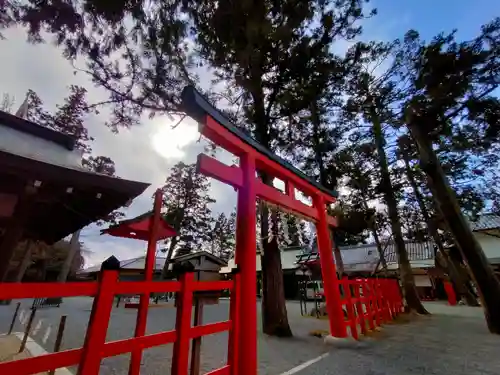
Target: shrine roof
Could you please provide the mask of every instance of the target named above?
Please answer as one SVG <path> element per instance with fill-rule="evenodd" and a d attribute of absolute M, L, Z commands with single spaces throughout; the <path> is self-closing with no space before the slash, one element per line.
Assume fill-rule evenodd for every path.
<path fill-rule="evenodd" d="M 75 146 L 75 138 L 71 136 L 64 134 L 22 118 L 1 110 L 0 111 L 0 124 L 15 130 L 55 143 L 66 148 L 67 150 L 72 151 Z"/>
<path fill-rule="evenodd" d="M 201 124 L 205 121 L 207 114 L 215 120 L 230 132 L 257 151 L 307 182 L 322 192 L 333 197 L 338 197 L 338 193 L 325 187 L 283 159 L 273 153 L 250 136 L 237 127 L 226 117 L 218 110 L 201 94 L 192 86 L 186 86 L 182 93 L 182 105 L 187 114 Z"/>
<path fill-rule="evenodd" d="M 107 229 L 101 230 L 101 234 L 106 234 L 117 237 L 136 239 L 147 241 L 149 240 L 149 231 L 151 223 L 153 219 L 153 211 L 149 211 L 134 218 L 123 220 L 116 224 L 111 226 Z M 176 231 L 171 227 L 162 215 L 160 218 L 160 228 L 158 232 L 157 241 L 166 239 L 176 235 Z"/>

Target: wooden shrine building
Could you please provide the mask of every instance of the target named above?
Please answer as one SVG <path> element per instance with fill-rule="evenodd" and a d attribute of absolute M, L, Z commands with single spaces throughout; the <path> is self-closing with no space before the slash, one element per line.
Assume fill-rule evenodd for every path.
<path fill-rule="evenodd" d="M 82 167 L 82 153 L 75 148 L 75 139 L 66 135 L 5 112 L 0 111 L 0 280 L 5 280 L 16 244 L 22 240 L 37 240 L 52 244 L 82 228 L 106 216 L 113 211 L 127 204 L 145 190 L 149 184 L 122 179 L 92 172 Z"/>

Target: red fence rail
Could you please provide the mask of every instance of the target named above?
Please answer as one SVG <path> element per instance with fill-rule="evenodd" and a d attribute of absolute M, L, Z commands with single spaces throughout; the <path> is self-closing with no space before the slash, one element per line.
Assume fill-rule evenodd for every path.
<path fill-rule="evenodd" d="M 230 320 L 192 327 L 191 322 L 193 293 L 199 291 L 213 291 L 226 290 L 235 291 L 239 279 L 238 275 L 231 281 L 195 281 L 192 273 L 186 273 L 177 281 L 158 282 L 154 281 L 124 282 L 118 281 L 118 271 L 103 271 L 99 282 L 55 283 L 0 283 L 0 300 L 30 298 L 91 296 L 95 297 L 83 348 L 72 349 L 30 358 L 0 363 L 0 374 L 9 374 L 24 375 L 40 373 L 58 368 L 79 365 L 78 375 L 98 375 L 102 358 L 115 356 L 135 351 L 141 351 L 156 346 L 173 343 L 172 375 L 186 375 L 188 371 L 190 339 L 229 330 L 229 343 L 236 342 L 234 337 L 237 312 L 235 298 L 231 298 Z M 175 330 L 109 342 L 105 341 L 115 294 L 141 294 L 148 295 L 155 292 L 177 292 L 178 300 Z M 237 363 L 232 356 L 233 350 L 230 350 L 227 365 L 208 373 L 212 375 L 224 375 L 232 373 L 232 365 Z M 139 375 L 138 368 L 128 375 Z"/>
<path fill-rule="evenodd" d="M 373 330 L 377 327 L 394 319 L 404 310 L 404 306 L 397 279 L 351 279 L 343 278 L 339 283 L 342 289 L 342 304 L 345 305 L 346 316 L 340 317 L 353 338 L 358 339 L 360 334 L 366 334 L 369 330 Z"/>

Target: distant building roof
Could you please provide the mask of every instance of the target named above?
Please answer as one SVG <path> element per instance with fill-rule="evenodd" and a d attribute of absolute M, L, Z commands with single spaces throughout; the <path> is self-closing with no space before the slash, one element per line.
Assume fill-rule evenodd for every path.
<path fill-rule="evenodd" d="M 197 251 L 199 252 L 195 252 L 178 256 L 172 258 L 171 261 L 173 263 L 181 262 L 189 260 L 202 256 L 204 256 L 208 258 L 213 261 L 213 262 L 222 266 L 225 266 L 227 263 L 222 259 L 206 251 Z"/>
<path fill-rule="evenodd" d="M 474 231 L 478 231 L 496 229 L 500 228 L 500 215 L 490 214 L 484 214 L 480 216 L 479 216 L 477 220 L 475 221 L 470 221 L 470 225 L 472 230 Z"/>
<path fill-rule="evenodd" d="M 27 134 L 52 142 L 64 147 L 71 152 L 74 149 L 76 141 L 74 137 L 67 135 L 35 123 L 25 119 L 0 110 L 0 122 L 2 125 Z"/>
<path fill-rule="evenodd" d="M 120 269 L 133 270 L 139 270 L 145 268 L 145 256 L 142 256 L 134 258 L 120 261 Z M 160 272 L 163 268 L 167 257 L 159 257 L 157 256 L 155 260 L 155 264 L 154 271 Z M 77 274 L 87 274 L 92 273 L 99 272 L 101 268 L 101 264 L 97 264 L 99 265 L 92 266 L 84 269 L 77 272 Z"/>

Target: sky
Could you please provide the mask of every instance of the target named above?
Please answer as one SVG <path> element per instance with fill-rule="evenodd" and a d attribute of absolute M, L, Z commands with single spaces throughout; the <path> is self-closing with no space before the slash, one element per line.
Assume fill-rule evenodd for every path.
<path fill-rule="evenodd" d="M 188 163 L 195 161 L 198 154 L 202 152 L 204 142 L 198 142 L 199 137 L 194 120 L 186 119 L 176 130 L 171 130 L 172 120 L 164 117 L 146 119 L 139 125 L 129 130 L 123 129 L 116 136 L 103 125 L 106 119 L 93 116 L 86 123 L 90 133 L 96 139 L 92 145 L 95 155 L 110 156 L 115 162 L 118 175 L 123 178 L 151 183 L 151 187 L 133 202 L 126 212 L 129 218 L 151 209 L 153 191 L 163 184 L 172 166 L 181 160 Z M 369 5 L 378 9 L 378 15 L 364 22 L 363 40 L 389 41 L 402 36 L 408 29 L 416 29 L 426 41 L 439 33 L 458 29 L 458 39 L 469 39 L 478 34 L 481 25 L 500 15 L 500 0 L 406 0 L 402 1 L 388 0 L 375 0 Z M 73 74 L 73 68 L 62 56 L 58 49 L 48 44 L 35 46 L 27 43 L 25 31 L 20 28 L 11 28 L 2 33 L 6 40 L 0 40 L 0 94 L 8 93 L 14 97 L 18 107 L 21 103 L 27 90 L 31 89 L 38 93 L 48 108 L 53 108 L 64 99 L 68 92 L 68 86 L 73 84 L 86 87 L 94 102 L 107 94 L 94 86 L 83 73 Z M 139 241 L 120 239 L 99 235 L 99 228 L 91 226 L 83 230 L 81 238 L 91 253 L 87 256 L 87 265 L 98 263 L 112 255 L 122 260 L 144 255 L 146 245 Z M 229 212 L 235 207 L 236 197 L 233 189 L 214 181 L 210 193 L 217 200 L 212 209 L 217 212 Z M 223 155 L 223 159 L 230 159 L 228 155 Z M 339 46 L 340 51 L 346 47 Z"/>

